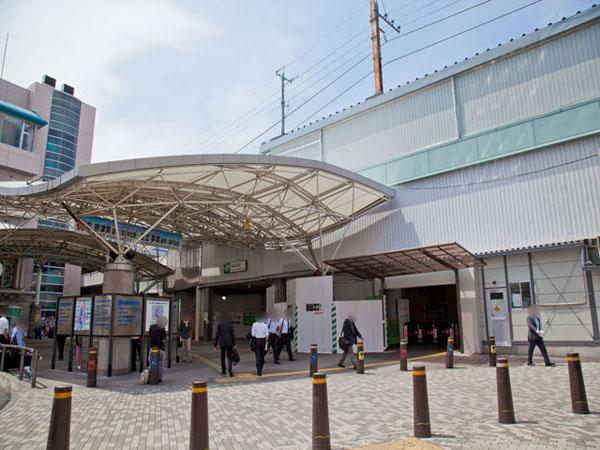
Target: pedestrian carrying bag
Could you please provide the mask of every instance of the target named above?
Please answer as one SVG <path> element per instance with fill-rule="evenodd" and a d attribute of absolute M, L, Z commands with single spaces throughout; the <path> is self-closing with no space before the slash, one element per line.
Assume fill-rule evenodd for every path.
<path fill-rule="evenodd" d="M 350 346 L 349 341 L 345 338 L 342 336 L 339 337 L 338 343 L 339 347 L 344 351 L 348 350 L 348 349 Z"/>
<path fill-rule="evenodd" d="M 237 349 L 233 349 L 232 351 L 231 358 L 234 365 L 237 365 L 240 361 L 240 357 L 238 352 Z"/>
<path fill-rule="evenodd" d="M 253 352 L 257 351 L 256 350 L 256 340 L 253 336 L 250 340 L 250 350 Z"/>

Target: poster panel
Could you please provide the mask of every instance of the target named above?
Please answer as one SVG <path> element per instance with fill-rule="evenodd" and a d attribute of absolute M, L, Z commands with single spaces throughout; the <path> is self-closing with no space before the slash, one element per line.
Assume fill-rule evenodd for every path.
<path fill-rule="evenodd" d="M 170 325 L 171 329 L 173 333 L 176 333 L 179 327 L 178 318 L 179 320 L 179 313 L 178 309 L 179 303 L 178 301 L 173 301 L 171 304 Z"/>
<path fill-rule="evenodd" d="M 98 336 L 110 336 L 110 327 L 112 303 L 112 295 L 100 295 L 94 297 L 94 310 L 93 331 L 93 335 Z"/>
<path fill-rule="evenodd" d="M 88 297 L 82 297 L 76 299 L 75 304 L 75 310 L 74 331 L 76 335 L 85 335 L 89 334 L 91 322 L 92 312 L 92 299 Z"/>
<path fill-rule="evenodd" d="M 506 319 L 506 314 L 504 306 L 504 299 L 503 298 L 499 299 L 490 299 L 490 310 L 492 320 L 502 319 Z"/>
<path fill-rule="evenodd" d="M 71 331 L 73 316 L 74 298 L 60 298 L 58 302 L 58 315 L 56 321 L 56 334 L 61 335 L 70 335 Z"/>
<path fill-rule="evenodd" d="M 166 329 L 168 332 L 170 314 L 169 307 L 169 298 L 159 298 L 155 297 L 153 298 L 146 298 L 146 303 L 145 332 L 149 331 L 150 326 L 155 323 L 160 316 L 165 316 L 167 319 L 167 325 Z"/>
<path fill-rule="evenodd" d="M 143 298 L 142 296 L 120 295 L 115 295 L 114 336 L 137 336 L 141 335 Z"/>

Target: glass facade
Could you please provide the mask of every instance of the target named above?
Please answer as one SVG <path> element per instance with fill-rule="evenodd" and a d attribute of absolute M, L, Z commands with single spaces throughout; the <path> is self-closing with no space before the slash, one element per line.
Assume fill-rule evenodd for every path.
<path fill-rule="evenodd" d="M 55 90 L 53 94 L 48 132 L 43 178 L 49 180 L 57 177 L 71 170 L 75 167 L 75 163 L 77 148 L 77 137 L 79 128 L 81 109 L 81 101 L 74 97 L 66 93 Z"/>

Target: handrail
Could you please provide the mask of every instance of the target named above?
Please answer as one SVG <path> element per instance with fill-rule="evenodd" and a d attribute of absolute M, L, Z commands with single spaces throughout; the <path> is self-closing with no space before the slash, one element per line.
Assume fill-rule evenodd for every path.
<path fill-rule="evenodd" d="M 26 353 L 30 353 L 32 357 L 31 360 L 31 367 L 32 371 L 31 376 L 31 387 L 34 388 L 36 387 L 37 377 L 37 361 L 42 358 L 38 354 L 38 350 L 33 348 L 28 347 L 9 344 L 0 344 L 0 348 L 2 352 L 0 359 L 0 372 L 4 370 L 6 349 L 15 349 L 20 351 L 19 378 L 19 380 L 23 380 L 24 376 L 24 365 L 25 357 Z"/>

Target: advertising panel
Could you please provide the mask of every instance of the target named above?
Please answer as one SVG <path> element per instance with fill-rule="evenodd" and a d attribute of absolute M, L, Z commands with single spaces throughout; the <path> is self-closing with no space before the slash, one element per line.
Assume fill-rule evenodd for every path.
<path fill-rule="evenodd" d="M 115 299 L 114 336 L 136 336 L 141 335 L 143 298 L 142 296 L 115 295 Z"/>
<path fill-rule="evenodd" d="M 77 298 L 75 302 L 75 311 L 74 330 L 75 334 L 82 335 L 88 334 L 90 330 L 91 321 L 92 313 L 92 302 L 91 298 L 85 297 Z"/>
<path fill-rule="evenodd" d="M 150 325 L 155 324 L 159 316 L 165 316 L 167 319 L 167 326 L 166 328 L 168 332 L 170 314 L 169 307 L 169 299 L 165 298 L 147 298 L 146 303 L 145 332 L 149 331 Z"/>
<path fill-rule="evenodd" d="M 72 330 L 71 330 L 73 318 L 73 312 L 74 298 L 60 298 L 58 302 L 58 316 L 56 320 L 56 334 L 63 335 L 70 335 Z"/>
<path fill-rule="evenodd" d="M 112 295 L 101 295 L 99 296 L 95 296 L 94 303 L 94 312 L 93 335 L 98 336 L 110 336 L 110 330 L 111 312 L 112 304 Z"/>

